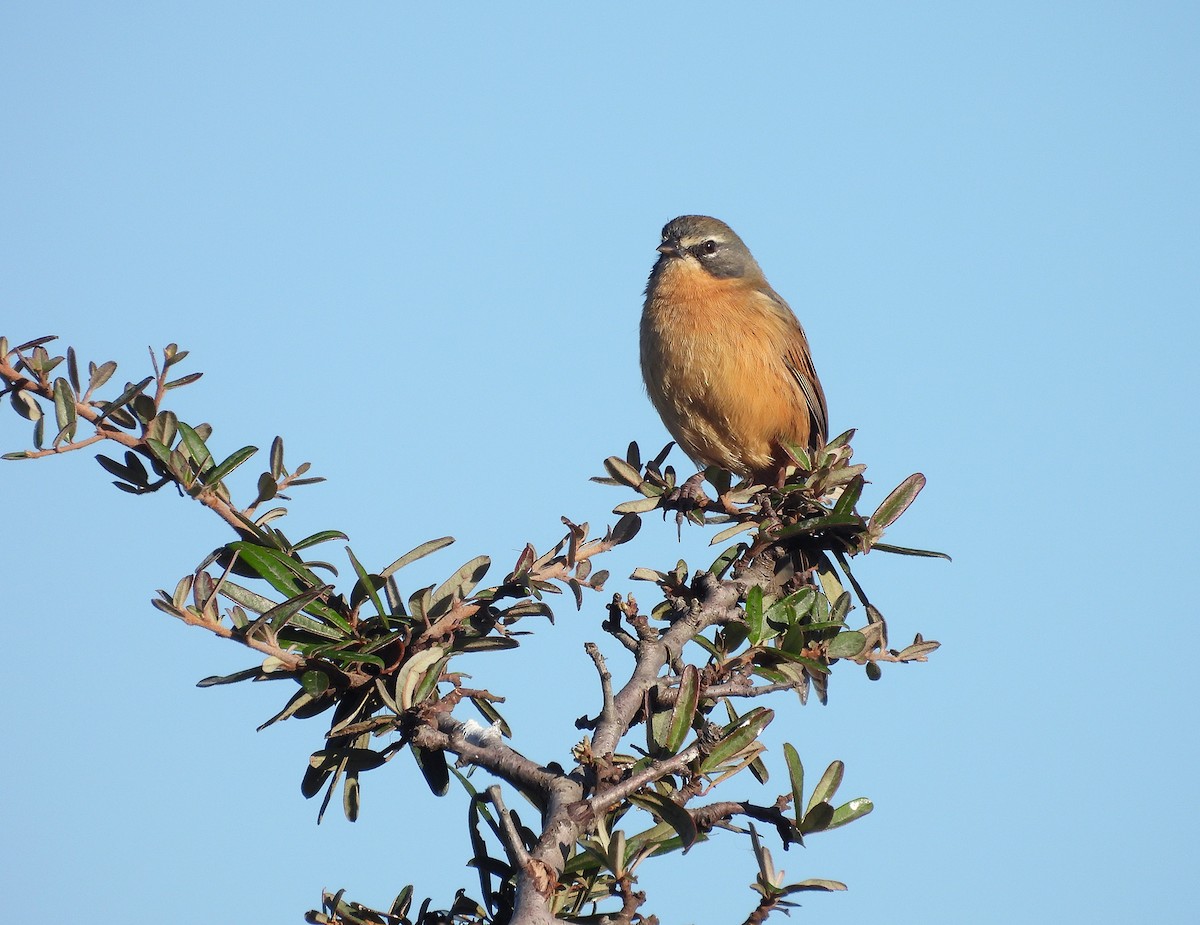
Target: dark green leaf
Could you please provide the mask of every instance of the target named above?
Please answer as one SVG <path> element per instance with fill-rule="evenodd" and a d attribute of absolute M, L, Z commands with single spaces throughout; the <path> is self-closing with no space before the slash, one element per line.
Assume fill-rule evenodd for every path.
<path fill-rule="evenodd" d="M 626 514 L 620 518 L 611 530 L 610 539 L 614 545 L 620 545 L 628 542 L 636 536 L 641 527 L 641 518 L 633 514 Z"/>
<path fill-rule="evenodd" d="M 928 557 L 944 559 L 948 561 L 952 561 L 951 556 L 941 552 L 911 548 L 879 543 L 872 544 L 872 549 L 894 554 L 919 557 Z"/>
<path fill-rule="evenodd" d="M 238 450 L 218 465 L 205 474 L 203 480 L 206 485 L 213 485 L 224 479 L 233 471 L 257 453 L 257 447 L 247 446 Z"/>
<path fill-rule="evenodd" d="M 795 747 L 789 743 L 784 743 L 783 750 L 789 773 L 789 778 L 791 787 L 793 811 L 798 826 L 802 819 L 804 775 L 803 765 Z"/>
<path fill-rule="evenodd" d="M 678 835 L 686 850 L 696 841 L 697 831 L 694 820 L 686 810 L 664 795 L 651 791 L 644 791 L 629 796 L 630 802 L 649 812 L 657 819 L 669 825 Z"/>
<path fill-rule="evenodd" d="M 98 424 L 107 417 L 113 416 L 123 426 L 134 426 L 132 420 L 127 424 L 121 422 L 115 413 L 120 411 L 134 396 L 139 394 L 153 381 L 153 377 L 147 377 L 137 383 L 129 385 L 118 398 L 111 402 L 101 403 L 102 412 L 92 424 Z M 114 363 L 113 369 L 117 368 Z"/>
<path fill-rule="evenodd" d="M 269 624 L 276 631 L 280 630 L 290 622 L 292 617 L 321 597 L 333 589 L 331 585 L 322 585 L 310 589 L 274 606 L 261 615 L 248 632 L 252 632 L 255 625 L 263 623 Z"/>
<path fill-rule="evenodd" d="M 370 599 L 386 630 L 391 628 L 387 618 L 387 611 L 378 593 L 378 589 L 384 585 L 385 579 L 380 576 L 373 576 L 366 571 L 352 551 L 351 547 L 346 546 L 345 550 L 358 577 L 359 581 L 351 595 L 352 606 L 356 606 L 359 599 L 359 594 L 363 594 Z"/>
<path fill-rule="evenodd" d="M 699 675 L 695 666 L 689 664 L 683 669 L 676 703 L 672 712 L 670 725 L 667 733 L 665 745 L 668 752 L 673 755 L 679 751 L 690 730 L 697 707 L 699 696 Z"/>
<path fill-rule="evenodd" d="M 73 347 L 68 346 L 67 353 L 68 374 L 70 378 L 71 387 L 76 394 L 82 391 L 76 354 Z M 3 350 L 0 350 L 0 358 L 3 358 Z"/>
<path fill-rule="evenodd" d="M 721 579 L 747 548 L 744 543 L 736 543 L 723 550 L 709 567 L 708 571 L 716 577 Z"/>
<path fill-rule="evenodd" d="M 195 372 L 165 383 L 164 390 L 171 390 L 195 382 L 203 376 L 203 372 Z"/>
<path fill-rule="evenodd" d="M 755 585 L 746 592 L 745 613 L 745 621 L 749 640 L 752 645 L 758 645 L 771 636 L 775 635 L 774 631 L 767 628 L 764 620 L 763 599 L 763 591 L 761 587 Z"/>
<path fill-rule="evenodd" d="M 178 427 L 182 442 L 181 446 L 186 454 L 195 464 L 198 470 L 203 471 L 211 464 L 212 458 L 211 452 L 206 445 L 204 439 L 197 430 L 184 422 L 180 421 Z"/>
<path fill-rule="evenodd" d="M 425 750 L 412 745 L 411 750 L 421 772 L 434 795 L 443 796 L 449 791 L 449 771 L 444 751 L 437 750 Z"/>
<path fill-rule="evenodd" d="M 300 550 L 325 542 L 332 540 L 340 540 L 344 541 L 348 540 L 348 536 L 343 532 L 336 530 L 326 530 L 311 535 L 292 544 L 293 550 Z"/>
<path fill-rule="evenodd" d="M 226 547 L 238 553 L 240 558 L 279 592 L 291 598 L 303 592 L 309 592 L 316 588 L 326 588 L 325 584 L 303 565 L 280 551 L 246 541 L 235 541 Z M 351 629 L 347 621 L 329 606 L 314 599 L 305 608 L 349 633 Z"/>
<path fill-rule="evenodd" d="M 749 746 L 774 718 L 774 712 L 764 707 L 758 707 L 727 726 L 724 731 L 725 737 L 714 746 L 702 764 L 701 770 L 706 773 L 716 769 Z"/>
<path fill-rule="evenodd" d="M 807 834 L 822 831 L 828 828 L 833 816 L 833 807 L 827 802 L 819 802 L 811 807 L 806 813 L 804 818 L 799 827 L 802 834 Z"/>
<path fill-rule="evenodd" d="M 247 669 L 225 676 L 213 676 L 207 677 L 198 682 L 196 686 L 201 688 L 234 683 L 259 677 L 262 673 L 258 666 Z"/>

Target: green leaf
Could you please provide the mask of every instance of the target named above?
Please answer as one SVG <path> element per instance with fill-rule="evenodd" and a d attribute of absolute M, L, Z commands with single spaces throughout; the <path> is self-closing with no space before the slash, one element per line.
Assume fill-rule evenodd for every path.
<path fill-rule="evenodd" d="M 834 810 L 831 804 L 827 802 L 819 802 L 809 809 L 799 827 L 802 834 L 806 834 L 827 830 L 832 819 Z"/>
<path fill-rule="evenodd" d="M 814 789 L 808 802 L 808 811 L 821 803 L 831 803 L 832 799 L 841 783 L 844 772 L 844 762 L 835 759 L 828 767 Z"/>
<path fill-rule="evenodd" d="M 371 576 L 361 564 L 350 547 L 346 545 L 345 550 L 358 577 L 362 592 L 369 597 L 386 630 L 391 628 L 387 616 L 387 611 L 378 593 L 378 589 L 383 586 L 385 579 L 379 576 Z M 356 600 L 360 589 L 357 585 L 351 595 L 352 601 Z"/>
<path fill-rule="evenodd" d="M 696 841 L 697 831 L 694 820 L 686 810 L 664 795 L 651 791 L 644 791 L 630 796 L 629 801 L 650 813 L 658 820 L 667 824 L 677 833 L 686 850 Z"/>
<path fill-rule="evenodd" d="M 715 545 L 739 533 L 754 529 L 759 525 L 753 522 L 744 522 L 736 524 L 717 533 L 710 541 L 709 545 Z"/>
<path fill-rule="evenodd" d="M 117 369 L 117 364 L 113 361 L 108 361 L 98 366 L 91 364 L 88 392 L 92 392 L 106 384 Z"/>
<path fill-rule="evenodd" d="M 147 425 L 146 436 L 155 440 L 167 447 L 173 445 L 178 432 L 178 419 L 172 411 L 162 411 Z"/>
<path fill-rule="evenodd" d="M 275 498 L 278 492 L 278 486 L 275 480 L 270 473 L 263 472 L 259 477 L 257 483 L 257 495 L 254 504 L 257 505 Z"/>
<path fill-rule="evenodd" d="M 791 743 L 784 743 L 783 752 L 788 769 L 792 795 L 794 816 L 798 826 L 802 819 L 801 808 L 803 804 L 804 769 L 796 748 Z"/>
<path fill-rule="evenodd" d="M 745 613 L 745 621 L 748 633 L 748 638 L 752 645 L 758 645 L 771 636 L 775 635 L 775 632 L 767 627 L 764 620 L 763 597 L 763 591 L 761 587 L 755 585 L 746 592 Z"/>
<path fill-rule="evenodd" d="M 843 623 L 849 611 L 852 603 L 850 592 L 842 592 L 833 602 L 830 612 L 829 623 Z"/>
<path fill-rule="evenodd" d="M 829 658 L 843 658 L 852 659 L 860 655 L 866 647 L 866 637 L 859 631 L 846 631 L 839 634 L 829 641 L 826 651 Z"/>
<path fill-rule="evenodd" d="M 302 592 L 326 586 L 316 576 L 301 563 L 282 552 L 247 541 L 236 541 L 227 545 L 228 549 L 236 551 L 244 562 L 279 592 L 291 598 Z M 349 623 L 331 607 L 314 599 L 304 609 L 332 623 L 347 633 L 352 632 Z"/>
<path fill-rule="evenodd" d="M 443 796 L 449 791 L 449 770 L 444 751 L 438 750 L 426 750 L 411 744 L 410 748 L 421 772 L 434 795 Z"/>
<path fill-rule="evenodd" d="M 743 543 L 736 543 L 723 550 L 709 567 L 708 571 L 717 578 L 722 578 L 748 547 Z"/>
<path fill-rule="evenodd" d="M 329 676 L 323 671 L 317 670 L 308 670 L 301 673 L 300 682 L 303 687 L 310 695 L 318 696 L 330 688 Z"/>
<path fill-rule="evenodd" d="M 270 450 L 270 474 L 276 482 L 285 476 L 283 461 L 283 442 L 281 437 L 276 436 L 273 441 Z"/>
<path fill-rule="evenodd" d="M 857 474 L 846 484 L 833 509 L 833 513 L 842 516 L 854 514 L 855 506 L 860 498 L 866 482 L 861 474 Z"/>
<path fill-rule="evenodd" d="M 432 674 L 435 685 L 445 663 L 443 659 L 445 652 L 439 645 L 418 652 L 408 658 L 397 674 L 396 687 L 397 692 L 396 699 L 402 710 L 408 710 L 422 701 L 418 697 L 420 692 L 428 693 L 432 688 L 426 681 L 427 677 Z"/>
<path fill-rule="evenodd" d="M 885 528 L 897 520 L 914 500 L 926 484 L 926 480 L 922 473 L 915 473 L 907 478 L 889 494 L 872 515 L 869 520 L 869 529 L 880 536 Z"/>
<path fill-rule="evenodd" d="M 75 397 L 70 385 L 65 378 L 60 377 L 55 379 L 53 389 L 56 416 L 56 420 L 59 430 L 55 443 L 64 438 L 69 442 L 74 438 L 77 420 L 76 416 Z"/>
<path fill-rule="evenodd" d="M 716 769 L 755 741 L 757 737 L 774 718 L 774 712 L 764 707 L 757 707 L 727 726 L 724 731 L 724 738 L 715 745 L 702 763 L 701 771 L 706 773 Z"/>
<path fill-rule="evenodd" d="M 628 487 L 637 488 L 642 484 L 643 479 L 639 469 L 635 468 L 620 457 L 613 456 L 604 460 L 604 466 L 612 477 Z"/>
<path fill-rule="evenodd" d="M 667 751 L 673 755 L 679 751 L 690 730 L 697 707 L 699 695 L 699 676 L 696 666 L 688 664 L 683 670 L 677 700 L 671 715 L 671 720 L 665 743 Z"/>
<path fill-rule="evenodd" d="M 463 600 L 467 598 L 487 572 L 490 566 L 490 558 L 482 555 L 470 560 L 459 568 L 439 587 L 433 592 L 430 602 L 431 612 L 439 612 L 439 604 L 444 601 L 448 603 L 457 598 Z"/>
<path fill-rule="evenodd" d="M 454 537 L 447 536 L 434 539 L 421 544 L 402 556 L 386 568 L 380 572 L 381 577 L 388 578 L 407 565 L 450 545 L 455 542 Z"/>
<path fill-rule="evenodd" d="M 609 538 L 614 546 L 626 543 L 633 539 L 641 529 L 641 518 L 634 514 L 626 514 L 621 517 L 611 529 Z"/>
<path fill-rule="evenodd" d="M 210 676 L 205 678 L 198 682 L 196 686 L 201 688 L 234 683 L 259 677 L 262 672 L 258 666 L 247 669 L 225 676 Z"/>
<path fill-rule="evenodd" d="M 873 809 L 873 802 L 867 798 L 855 798 L 834 810 L 832 818 L 825 830 L 836 828 L 847 824 L 870 813 Z"/>
<path fill-rule="evenodd" d="M 203 372 L 195 372 L 167 382 L 163 386 L 164 390 L 170 390 L 187 385 L 198 380 L 203 376 Z"/>
<path fill-rule="evenodd" d="M 486 636 L 455 643 L 455 651 L 463 653 L 511 650 L 520 646 L 518 640 L 509 636 Z"/>
<path fill-rule="evenodd" d="M 872 549 L 894 554 L 918 557 L 927 557 L 943 559 L 949 561 L 953 561 L 950 555 L 941 552 L 911 548 L 879 543 L 874 543 Z"/>
<path fill-rule="evenodd" d="M 121 410 L 134 396 L 140 394 L 153 380 L 153 376 L 145 378 L 138 383 L 129 385 L 115 401 L 102 403 L 102 412 L 92 424 L 97 425 L 106 418 Z M 117 368 L 114 363 L 113 369 Z"/>
<path fill-rule="evenodd" d="M 23 390 L 16 390 L 9 393 L 9 401 L 18 414 L 27 420 L 36 422 L 42 420 L 43 410 L 36 400 L 27 392 Z"/>
<path fill-rule="evenodd" d="M 257 447 L 247 446 L 235 452 L 222 462 L 204 475 L 203 480 L 206 485 L 215 485 L 225 478 L 237 468 L 258 452 Z"/>
<path fill-rule="evenodd" d="M 255 626 L 265 623 L 269 624 L 274 630 L 278 631 L 288 624 L 295 615 L 332 589 L 332 585 L 322 585 L 307 590 L 287 600 L 276 605 L 261 615 L 247 631 L 252 632 Z"/>
<path fill-rule="evenodd" d="M 336 530 L 327 530 L 318 532 L 292 544 L 293 550 L 299 550 L 332 540 L 340 540 L 344 541 L 348 540 L 348 536 L 343 532 Z"/>
<path fill-rule="evenodd" d="M 195 464 L 198 470 L 202 472 L 212 463 L 212 455 L 203 438 L 196 429 L 180 420 L 178 428 L 182 441 L 181 445 L 185 453 Z"/>
<path fill-rule="evenodd" d="M 661 505 L 662 500 L 662 496 L 651 496 L 624 502 L 615 506 L 612 513 L 623 514 L 635 514 L 648 512 L 657 508 Z"/>

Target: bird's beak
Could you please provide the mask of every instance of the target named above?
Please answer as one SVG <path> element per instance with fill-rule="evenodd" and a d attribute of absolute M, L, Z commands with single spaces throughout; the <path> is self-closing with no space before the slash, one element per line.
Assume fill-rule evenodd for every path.
<path fill-rule="evenodd" d="M 674 239 L 668 239 L 658 246 L 656 250 L 661 254 L 673 257 L 679 257 L 682 253 L 682 249 L 678 240 Z"/>

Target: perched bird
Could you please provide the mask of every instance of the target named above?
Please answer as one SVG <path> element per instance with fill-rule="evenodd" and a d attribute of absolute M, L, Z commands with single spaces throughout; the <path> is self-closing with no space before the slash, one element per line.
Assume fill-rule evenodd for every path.
<path fill-rule="evenodd" d="M 659 255 L 648 280 L 640 333 L 641 366 L 648 394 L 670 433 L 685 452 L 701 466 L 713 465 L 767 484 L 777 483 L 788 460 L 782 441 L 811 449 L 823 444 L 829 431 L 825 396 L 816 374 L 804 330 L 784 299 L 773 290 L 748 248 L 730 227 L 713 217 L 689 215 L 675 218 L 663 228 Z"/>

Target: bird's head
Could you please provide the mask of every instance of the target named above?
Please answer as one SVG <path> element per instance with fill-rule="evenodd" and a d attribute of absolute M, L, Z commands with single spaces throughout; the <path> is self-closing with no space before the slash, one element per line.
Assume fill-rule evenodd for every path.
<path fill-rule="evenodd" d="M 662 242 L 657 249 L 660 255 L 656 269 L 664 268 L 670 261 L 682 261 L 718 279 L 735 278 L 762 274 L 757 262 L 739 236 L 726 223 L 708 216 L 688 215 L 678 217 L 667 223 L 662 230 Z"/>

